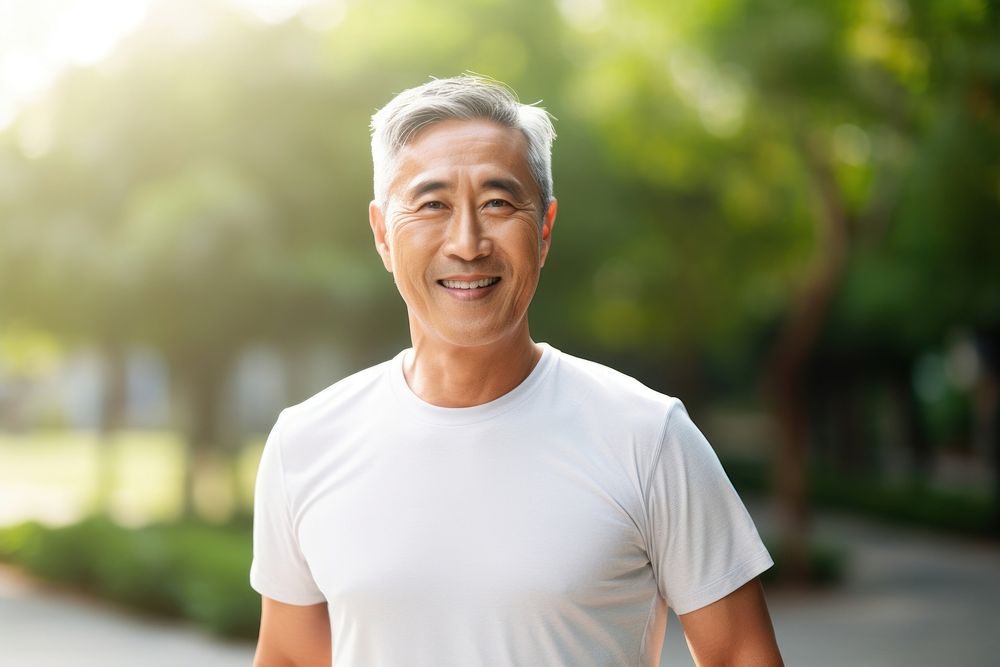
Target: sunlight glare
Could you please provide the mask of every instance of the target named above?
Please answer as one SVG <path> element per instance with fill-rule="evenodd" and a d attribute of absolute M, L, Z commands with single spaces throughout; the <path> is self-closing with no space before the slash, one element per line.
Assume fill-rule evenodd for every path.
<path fill-rule="evenodd" d="M 89 66 L 99 62 L 109 55 L 120 39 L 138 27 L 145 15 L 146 2 L 133 0 L 102 0 L 98 2 L 81 2 L 69 3 L 59 15 L 47 37 L 44 47 L 54 60 L 81 66 Z"/>
<path fill-rule="evenodd" d="M 566 21 L 582 32 L 595 32 L 604 27 L 607 21 L 607 9 L 604 0 L 558 0 L 557 5 L 560 12 Z"/>
<path fill-rule="evenodd" d="M 265 23 L 280 23 L 294 17 L 308 5 L 313 4 L 310 0 L 229 0 L 230 4 L 248 13 L 258 20 Z"/>
<path fill-rule="evenodd" d="M 668 60 L 669 71 L 682 98 L 699 113 L 700 120 L 707 131 L 716 136 L 723 138 L 735 136 L 742 128 L 747 101 L 746 89 L 742 83 L 742 72 L 734 66 L 722 69 L 718 68 L 701 53 L 691 50 L 678 49 Z"/>
<path fill-rule="evenodd" d="M 145 15 L 150 0 L 15 0 L 0 4 L 0 129 L 10 125 L 24 106 L 45 91 L 58 77 L 61 71 L 69 66 L 88 66 L 98 63 L 110 54 L 121 38 L 137 28 Z"/>

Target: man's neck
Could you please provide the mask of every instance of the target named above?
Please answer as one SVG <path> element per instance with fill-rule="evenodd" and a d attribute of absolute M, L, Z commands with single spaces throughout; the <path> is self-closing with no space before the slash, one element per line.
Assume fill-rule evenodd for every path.
<path fill-rule="evenodd" d="M 415 337 L 413 341 L 413 354 L 404 361 L 404 375 L 411 390 L 424 401 L 440 407 L 468 407 L 487 403 L 511 391 L 527 378 L 543 353 L 526 332 L 521 336 L 482 347 L 466 347 L 450 345 L 439 341 L 421 340 Z"/>

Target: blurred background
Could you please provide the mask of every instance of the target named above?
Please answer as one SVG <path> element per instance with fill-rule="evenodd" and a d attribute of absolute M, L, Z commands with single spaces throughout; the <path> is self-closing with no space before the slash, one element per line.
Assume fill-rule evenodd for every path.
<path fill-rule="evenodd" d="M 987 664 L 1000 648 L 994 621 L 1000 580 L 1000 9 L 988 0 L 794 2 L 790 0 L 472 0 L 5 0 L 0 3 L 0 561 L 0 663 L 65 664 L 52 650 L 107 666 L 133 644 L 163 647 L 164 664 L 247 664 L 257 628 L 259 602 L 248 586 L 251 486 L 263 441 L 279 410 L 409 345 L 404 307 L 373 249 L 366 215 L 372 188 L 367 121 L 393 94 L 427 80 L 472 71 L 498 78 L 557 117 L 554 171 L 560 223 L 531 313 L 533 337 L 576 355 L 602 361 L 684 400 L 748 504 L 778 564 L 767 583 L 778 637 L 789 664 Z M 665 660 L 690 665 L 676 621 L 672 621 Z M 61 619 L 65 641 L 41 645 L 41 630 Z M 219 644 L 190 622 L 219 636 L 245 639 Z"/>

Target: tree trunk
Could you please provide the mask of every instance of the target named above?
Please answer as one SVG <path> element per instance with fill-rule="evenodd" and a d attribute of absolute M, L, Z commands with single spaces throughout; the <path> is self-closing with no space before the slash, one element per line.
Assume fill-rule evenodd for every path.
<path fill-rule="evenodd" d="M 184 391 L 186 406 L 187 461 L 184 472 L 183 497 L 183 511 L 185 516 L 196 516 L 203 513 L 198 505 L 197 488 L 200 480 L 204 479 L 207 470 L 213 462 L 213 457 L 226 449 L 223 408 L 230 364 L 229 354 L 216 355 L 200 353 L 188 358 L 184 365 Z"/>
<path fill-rule="evenodd" d="M 281 349 L 285 363 L 285 403 L 290 406 L 307 398 L 314 389 L 310 382 L 310 365 L 311 361 L 309 345 L 307 339 L 296 338 L 283 341 Z"/>
<path fill-rule="evenodd" d="M 979 417 L 984 439 L 990 442 L 991 446 L 987 455 L 992 464 L 993 488 L 992 531 L 995 535 L 1000 535 L 1000 330 L 979 331 L 980 351 L 983 364 L 981 376 L 977 384 L 976 395 Z"/>
<path fill-rule="evenodd" d="M 103 375 L 98 434 L 98 454 L 94 509 L 99 512 L 111 511 L 113 492 L 117 481 L 114 444 L 116 435 L 124 427 L 127 402 L 127 363 L 126 350 L 121 341 L 109 336 L 102 344 L 101 351 L 103 366 Z"/>
<path fill-rule="evenodd" d="M 908 455 L 911 478 L 921 484 L 927 481 L 930 475 L 931 457 L 930 443 L 922 420 L 919 403 L 914 387 L 910 360 L 893 366 L 892 372 L 891 385 L 896 407 L 900 415 L 904 445 Z"/>
<path fill-rule="evenodd" d="M 862 395 L 861 385 L 852 374 L 846 374 L 839 385 L 839 390 L 834 396 L 834 431 L 835 435 L 834 458 L 837 470 L 858 477 L 866 470 L 866 435 L 860 413 L 863 409 L 863 403 L 866 397 Z"/>
<path fill-rule="evenodd" d="M 776 491 L 782 519 L 782 548 L 786 566 L 784 575 L 789 584 L 806 584 L 810 576 L 808 553 L 809 522 L 807 476 L 808 472 L 808 445 L 807 406 L 804 398 L 806 366 L 821 334 L 834 296 L 843 278 L 848 248 L 848 216 L 840 196 L 834 176 L 818 150 L 806 140 L 801 140 L 800 150 L 816 188 L 818 229 L 815 262 L 800 291 L 793 301 L 771 352 L 766 369 L 766 384 L 779 444 L 779 455 L 776 460 Z"/>

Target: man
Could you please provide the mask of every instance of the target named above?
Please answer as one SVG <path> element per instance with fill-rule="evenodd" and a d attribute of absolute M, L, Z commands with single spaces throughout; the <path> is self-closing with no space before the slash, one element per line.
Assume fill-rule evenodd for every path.
<path fill-rule="evenodd" d="M 694 657 L 703 665 L 781 665 L 758 576 L 773 563 L 711 448 L 676 399 L 654 392 L 623 374 L 531 341 L 526 313 L 551 244 L 557 206 L 552 187 L 550 154 L 554 131 L 545 110 L 519 103 L 506 88 L 488 80 L 466 76 L 434 81 L 400 94 L 372 118 L 375 197 L 368 210 L 376 248 L 407 306 L 412 346 L 389 361 L 346 378 L 279 416 L 261 459 L 256 492 L 252 585 L 264 596 L 256 665 L 427 665 L 658 665 L 669 605 L 678 613 Z"/>

